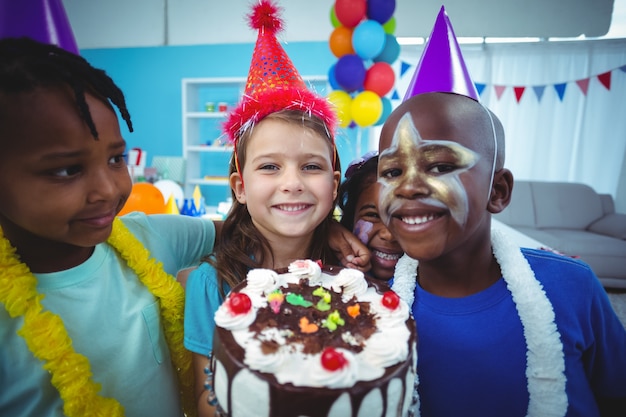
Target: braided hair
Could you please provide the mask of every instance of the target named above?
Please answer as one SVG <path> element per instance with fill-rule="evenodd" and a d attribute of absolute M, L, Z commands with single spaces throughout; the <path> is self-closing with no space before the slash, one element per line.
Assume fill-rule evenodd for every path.
<path fill-rule="evenodd" d="M 103 70 L 95 68 L 86 60 L 80 56 L 65 50 L 55 45 L 42 43 L 26 37 L 0 39 L 0 94 L 9 95 L 31 92 L 39 88 L 47 88 L 69 86 L 73 91 L 80 116 L 88 126 L 93 137 L 98 140 L 98 134 L 85 98 L 87 92 L 112 103 L 117 107 L 130 132 L 133 131 L 130 115 L 127 109 L 123 92 Z"/>

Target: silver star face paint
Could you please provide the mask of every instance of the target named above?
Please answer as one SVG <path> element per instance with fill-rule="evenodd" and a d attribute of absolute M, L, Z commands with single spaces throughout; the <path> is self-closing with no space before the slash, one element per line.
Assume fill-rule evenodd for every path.
<path fill-rule="evenodd" d="M 411 199 L 427 199 L 431 205 L 443 206 L 449 210 L 454 221 L 461 225 L 466 224 L 469 204 L 467 192 L 460 178 L 461 174 L 471 169 L 479 161 L 479 154 L 455 142 L 448 140 L 424 140 L 415 126 L 411 117 L 407 112 L 399 121 L 389 147 L 380 153 L 378 170 L 379 181 L 382 185 L 380 200 L 380 215 L 387 226 L 394 212 L 402 202 L 398 195 Z M 418 222 L 422 219 L 402 219 L 406 222 Z"/>

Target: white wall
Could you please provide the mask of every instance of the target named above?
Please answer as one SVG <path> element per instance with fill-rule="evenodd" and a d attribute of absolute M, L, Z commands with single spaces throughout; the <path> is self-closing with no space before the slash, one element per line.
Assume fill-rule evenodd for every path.
<path fill-rule="evenodd" d="M 256 34 L 248 28 L 244 18 L 255 0 L 62 0 L 80 49 L 175 45 L 214 44 L 254 42 Z M 573 37 L 583 34 L 589 37 L 605 35 L 609 28 L 615 0 L 446 0 L 396 0 L 395 18 L 397 22 L 396 37 L 428 37 L 440 7 L 444 3 L 458 37 L 519 37 Z M 330 20 L 330 12 L 335 0 L 278 0 L 286 26 L 282 39 L 286 41 L 322 41 L 328 39 L 333 29 Z"/>

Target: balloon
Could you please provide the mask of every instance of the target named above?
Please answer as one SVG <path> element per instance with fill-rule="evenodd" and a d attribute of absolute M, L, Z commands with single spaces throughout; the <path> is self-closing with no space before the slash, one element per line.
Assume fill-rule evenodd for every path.
<path fill-rule="evenodd" d="M 165 201 L 161 192 L 158 188 L 151 184 L 146 182 L 142 182 L 133 184 L 131 193 L 124 206 L 118 215 L 120 216 L 135 211 L 140 211 L 149 214 L 160 214 L 165 213 Z"/>
<path fill-rule="evenodd" d="M 366 17 L 366 11 L 367 5 L 366 0 L 336 0 L 335 5 L 335 13 L 339 22 L 344 26 L 349 28 L 353 28 L 358 25 L 360 21 Z"/>
<path fill-rule="evenodd" d="M 341 25 L 341 24 L 337 18 L 335 11 L 335 8 L 334 3 L 331 7 L 330 14 L 330 20 L 333 27 L 334 28 L 335 28 Z"/>
<path fill-rule="evenodd" d="M 388 21 L 392 16 L 396 7 L 395 0 L 367 0 L 367 17 L 372 20 L 374 20 L 382 24 Z"/>
<path fill-rule="evenodd" d="M 400 46 L 395 36 L 394 35 L 386 34 L 386 38 L 385 45 L 382 51 L 375 57 L 373 59 L 374 62 L 385 62 L 391 64 L 395 62 L 399 56 L 400 52 Z"/>
<path fill-rule="evenodd" d="M 346 127 L 350 124 L 351 120 L 351 107 L 352 99 L 350 95 L 346 92 L 341 90 L 335 90 L 330 92 L 327 98 L 335 108 L 339 122 L 340 127 Z"/>
<path fill-rule="evenodd" d="M 358 55 L 352 54 L 348 54 L 339 58 L 335 65 L 335 77 L 338 84 L 347 92 L 352 92 L 361 89 L 365 78 L 366 70 L 362 59 Z"/>
<path fill-rule="evenodd" d="M 379 97 L 383 97 L 385 95 L 393 88 L 395 81 L 395 75 L 392 66 L 385 62 L 378 62 L 374 64 L 367 70 L 364 82 L 364 89 L 375 92 Z"/>
<path fill-rule="evenodd" d="M 352 101 L 351 110 L 352 118 L 356 124 L 362 127 L 369 126 L 378 121 L 381 116 L 383 109 L 382 99 L 375 93 L 371 91 L 363 91 L 356 96 Z"/>
<path fill-rule="evenodd" d="M 386 39 L 385 33 L 380 23 L 372 20 L 366 20 L 358 24 L 358 25 L 354 30 L 352 37 L 352 45 L 357 55 L 365 60 L 372 59 L 381 53 L 384 48 Z"/>
<path fill-rule="evenodd" d="M 392 16 L 388 21 L 383 24 L 383 28 L 386 34 L 394 34 L 396 29 L 397 22 L 395 16 Z"/>
<path fill-rule="evenodd" d="M 392 110 L 392 104 L 390 99 L 386 97 L 382 97 L 381 100 L 383 107 L 382 113 L 380 117 L 376 123 L 373 125 L 377 126 L 382 125 L 386 120 Z"/>
<path fill-rule="evenodd" d="M 352 45 L 352 35 L 354 29 L 343 26 L 339 26 L 333 30 L 330 36 L 329 43 L 330 48 L 332 53 L 338 58 L 339 58 L 347 54 L 354 54 L 355 52 Z"/>
<path fill-rule="evenodd" d="M 333 90 L 338 90 L 342 88 L 337 82 L 335 75 L 335 70 L 336 64 L 333 64 L 330 68 L 328 72 L 328 81 L 330 85 Z"/>

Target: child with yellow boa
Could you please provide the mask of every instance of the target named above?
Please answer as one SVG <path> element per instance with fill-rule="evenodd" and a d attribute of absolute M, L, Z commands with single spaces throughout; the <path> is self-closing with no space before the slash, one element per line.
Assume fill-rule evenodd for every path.
<path fill-rule="evenodd" d="M 116 106 L 132 132 L 132 127 L 122 92 L 105 73 L 92 67 L 84 59 L 62 49 L 25 39 L 4 39 L 0 43 L 0 284 L 0 416 L 178 416 L 194 414 L 195 402 L 190 385 L 193 378 L 189 353 L 182 346 L 183 330 L 184 290 L 174 277 L 179 270 L 194 264 L 215 242 L 215 228 L 212 222 L 183 216 L 145 216 L 142 212 L 116 219 L 132 188 L 124 158 L 125 144 L 112 104 Z"/>

